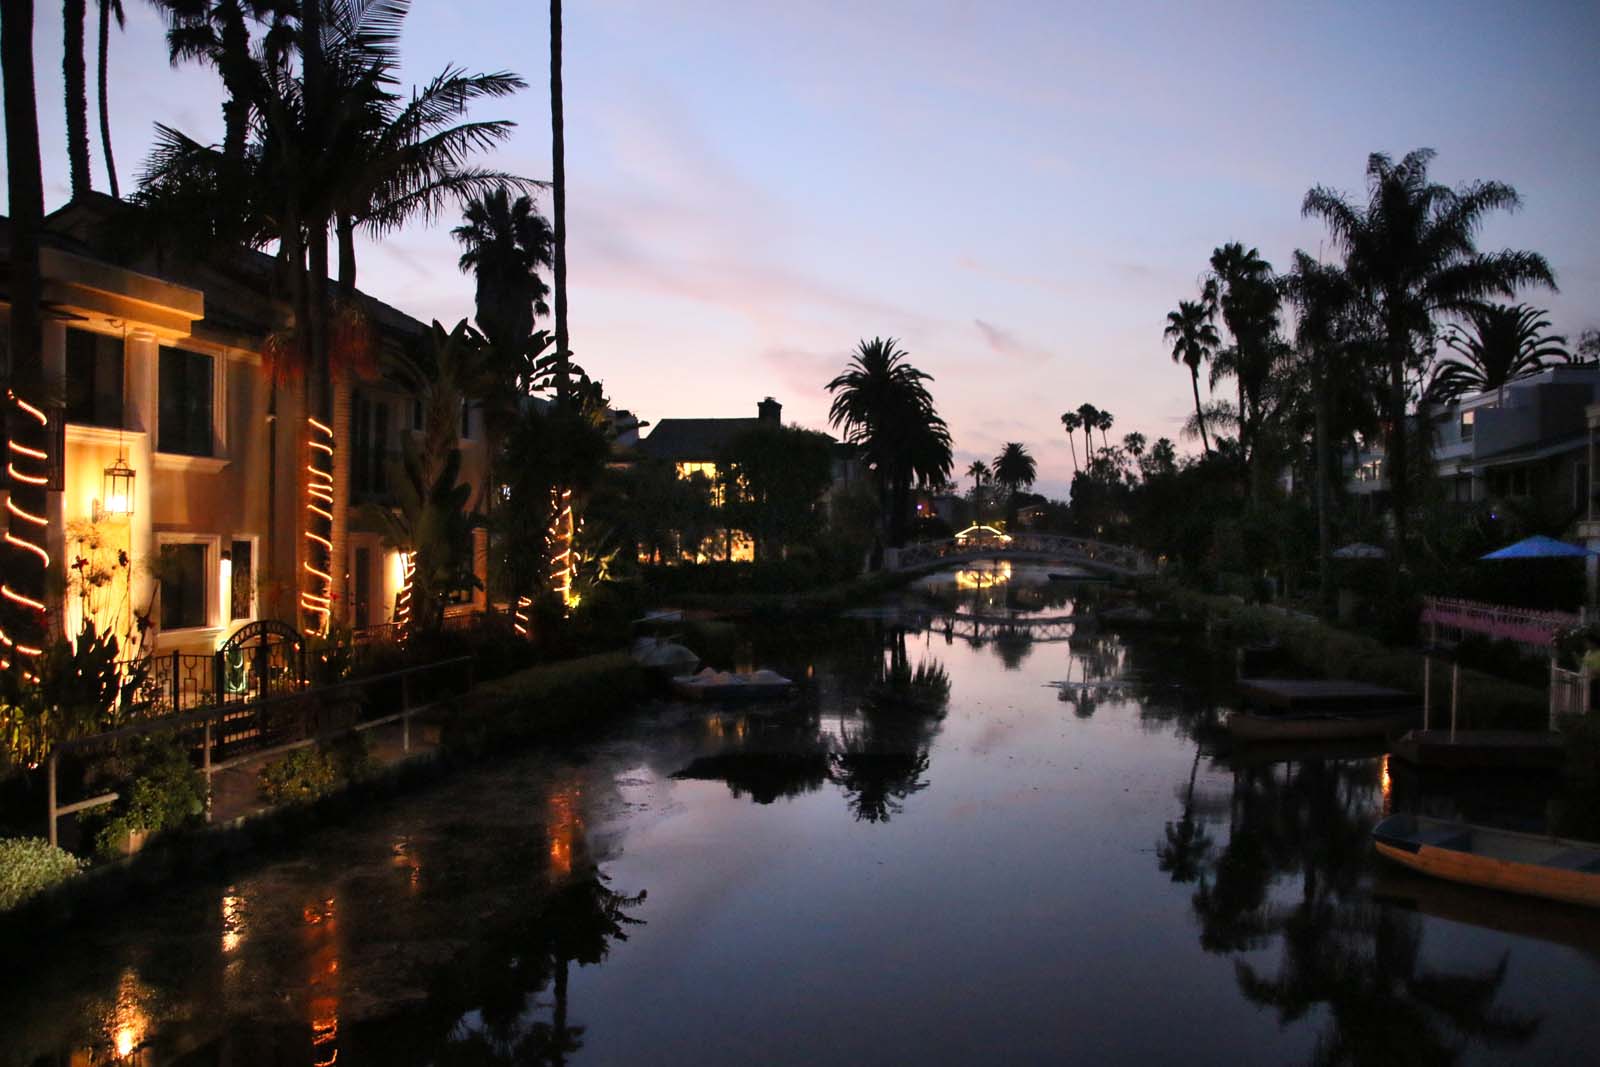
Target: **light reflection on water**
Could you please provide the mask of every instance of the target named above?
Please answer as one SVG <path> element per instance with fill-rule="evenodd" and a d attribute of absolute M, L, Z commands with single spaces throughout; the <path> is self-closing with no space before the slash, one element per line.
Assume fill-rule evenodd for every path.
<path fill-rule="evenodd" d="M 1228 754 L 1217 729 L 1220 657 L 1190 636 L 1124 640 L 1089 621 L 1105 591 L 1049 582 L 1019 566 L 1002 590 L 933 582 L 909 615 L 750 633 L 755 659 L 807 682 L 798 707 L 671 708 L 567 765 L 526 756 L 406 799 L 325 836 L 308 853 L 123 916 L 35 987 L 0 991 L 0 1064 L 73 1050 L 80 1017 L 110 1054 L 125 1044 L 146 1063 L 174 1062 L 182 1049 L 228 1049 L 236 1063 L 619 1062 L 663 1063 L 974 1062 L 1560 1062 L 1593 1043 L 1600 935 L 1597 917 L 1518 900 L 1508 905 L 1378 868 L 1366 835 L 1389 806 L 1472 811 L 1476 793 L 1408 779 L 1377 751 L 1293 748 Z M 1002 626 L 975 628 L 973 618 L 1005 612 Z"/>

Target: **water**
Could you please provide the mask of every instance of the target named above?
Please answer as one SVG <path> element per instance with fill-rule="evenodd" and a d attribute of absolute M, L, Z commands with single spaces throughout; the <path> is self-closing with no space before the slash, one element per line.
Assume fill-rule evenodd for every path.
<path fill-rule="evenodd" d="M 216 883 L 149 890 L 28 961 L 10 960 L 0 984 L 0 1062 L 192 1064 L 629 1063 L 1590 1063 L 1600 1030 L 1600 917 L 1577 909 L 1471 891 L 1385 869 L 1372 856 L 1366 833 L 1386 804 L 1474 814 L 1532 821 L 1552 806 L 1539 784 L 1410 780 L 1370 750 L 1314 759 L 1306 749 L 1230 757 L 1215 730 L 1225 665 L 1192 637 L 1117 637 L 1071 620 L 1102 589 L 1048 580 L 1042 570 L 996 566 L 937 578 L 852 620 L 751 633 L 736 658 L 773 666 L 805 682 L 797 706 L 720 711 L 664 705 L 578 754 L 518 757 L 399 800 L 314 836 L 303 853 Z"/>

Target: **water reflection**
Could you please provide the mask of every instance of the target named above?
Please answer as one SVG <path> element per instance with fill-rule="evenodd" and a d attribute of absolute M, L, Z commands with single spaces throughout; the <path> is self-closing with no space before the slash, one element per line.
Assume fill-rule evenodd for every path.
<path fill-rule="evenodd" d="M 1324 1019 L 1309 1061 L 1316 1064 L 1454 1063 L 1470 1045 L 1502 1050 L 1520 1046 L 1537 1031 L 1539 1017 L 1499 1006 L 1509 963 L 1509 949 L 1491 967 L 1447 970 L 1422 963 L 1422 927 L 1416 915 L 1375 902 L 1370 892 L 1370 830 L 1389 786 L 1385 760 L 1302 758 L 1279 762 L 1242 762 L 1231 769 L 1232 790 L 1224 809 L 1209 816 L 1194 792 L 1202 751 L 1197 742 L 1179 818 L 1168 822 L 1156 850 L 1159 868 L 1177 882 L 1196 884 L 1191 903 L 1204 951 L 1234 957 L 1239 992 L 1250 1002 L 1274 1011 L 1283 1025 L 1317 1017 Z M 1262 966 L 1258 954 L 1277 947 L 1277 965 Z M 1226 822 L 1226 838 L 1219 849 L 1213 831 Z"/>

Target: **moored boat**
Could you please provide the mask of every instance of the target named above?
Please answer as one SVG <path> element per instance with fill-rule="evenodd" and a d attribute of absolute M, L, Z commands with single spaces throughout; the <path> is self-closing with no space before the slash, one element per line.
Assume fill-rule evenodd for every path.
<path fill-rule="evenodd" d="M 1248 741 L 1317 741 L 1392 736 L 1410 728 L 1417 715 L 1412 711 L 1383 710 L 1369 713 L 1342 712 L 1264 713 L 1241 711 L 1229 713 L 1226 722 L 1227 730 L 1236 739 Z"/>
<path fill-rule="evenodd" d="M 704 701 L 735 702 L 774 699 L 788 694 L 794 687 L 792 680 L 773 671 L 764 669 L 746 673 L 720 672 L 708 667 L 695 674 L 675 676 L 671 681 L 674 694 L 686 699 Z"/>
<path fill-rule="evenodd" d="M 1600 908 L 1600 844 L 1509 831 L 1415 815 L 1397 814 L 1380 821 L 1372 832 L 1375 848 L 1385 858 L 1419 872 L 1460 883 Z"/>

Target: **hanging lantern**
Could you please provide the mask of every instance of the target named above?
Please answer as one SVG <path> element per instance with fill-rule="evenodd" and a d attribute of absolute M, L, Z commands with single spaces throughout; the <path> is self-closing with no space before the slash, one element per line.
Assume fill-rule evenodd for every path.
<path fill-rule="evenodd" d="M 127 516 L 134 514 L 134 486 L 135 472 L 127 464 L 125 458 L 119 456 L 115 462 L 104 470 L 102 497 L 104 514 Z"/>

